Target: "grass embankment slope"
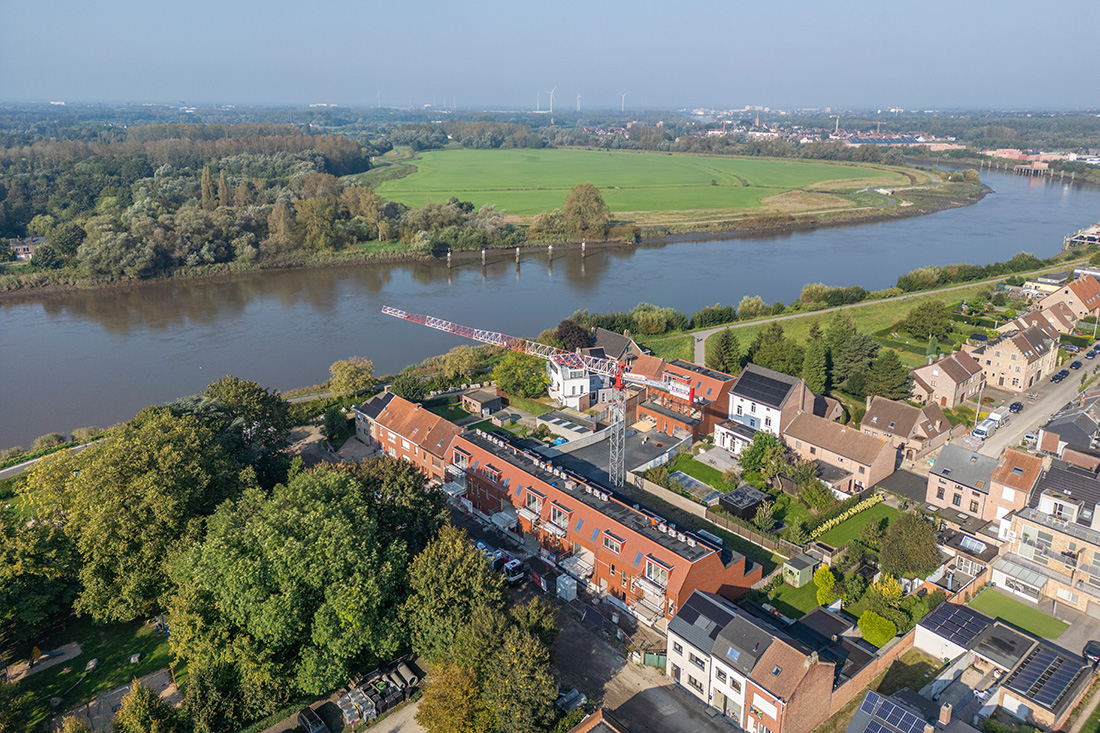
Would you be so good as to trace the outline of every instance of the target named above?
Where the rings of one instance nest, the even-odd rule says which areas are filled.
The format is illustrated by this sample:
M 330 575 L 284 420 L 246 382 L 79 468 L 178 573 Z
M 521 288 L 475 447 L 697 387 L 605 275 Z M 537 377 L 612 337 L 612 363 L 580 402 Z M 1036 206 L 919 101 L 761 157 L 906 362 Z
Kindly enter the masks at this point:
M 908 185 L 921 182 L 919 174 L 888 166 L 777 159 L 695 156 L 629 152 L 562 149 L 526 150 L 477 150 L 455 149 L 422 152 L 414 167 L 397 163 L 404 177 L 377 182 L 376 190 L 382 196 L 414 207 L 456 196 L 475 205 L 493 204 L 512 215 L 528 217 L 561 207 L 570 188 L 581 183 L 596 184 L 616 218 L 642 224 L 686 222 L 694 218 L 743 214 L 762 215 L 845 209 L 870 204 L 882 206 L 891 202 L 880 195 L 872 202 L 858 190 L 870 187 Z

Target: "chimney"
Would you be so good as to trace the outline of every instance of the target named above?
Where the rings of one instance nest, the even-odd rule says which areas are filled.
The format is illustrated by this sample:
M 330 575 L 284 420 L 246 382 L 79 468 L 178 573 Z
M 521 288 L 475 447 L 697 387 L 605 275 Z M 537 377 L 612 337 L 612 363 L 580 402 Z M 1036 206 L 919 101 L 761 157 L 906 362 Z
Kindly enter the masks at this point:
M 939 713 L 938 722 L 946 726 L 951 722 L 952 710 L 952 705 L 949 703 L 945 703 L 941 705 Z
M 935 733 L 935 726 L 930 723 L 926 723 L 924 727 L 923 733 Z

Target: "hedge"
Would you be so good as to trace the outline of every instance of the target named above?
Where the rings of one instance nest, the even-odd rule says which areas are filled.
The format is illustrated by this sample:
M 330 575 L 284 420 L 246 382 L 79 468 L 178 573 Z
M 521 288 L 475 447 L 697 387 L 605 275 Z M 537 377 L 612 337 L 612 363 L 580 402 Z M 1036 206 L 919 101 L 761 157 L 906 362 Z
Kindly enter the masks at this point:
M 865 640 L 877 647 L 881 647 L 897 635 L 897 626 L 890 620 L 868 609 L 859 617 L 858 625 Z
M 848 508 L 838 515 L 830 518 L 818 525 L 810 534 L 810 539 L 816 539 L 829 530 L 856 515 L 883 501 L 885 497 L 883 494 L 877 493 L 870 497 Z M 844 503 L 850 502 L 850 499 Z
M 1088 348 L 1093 344 L 1093 340 L 1091 337 L 1070 335 L 1071 334 L 1063 334 L 1061 337 L 1061 344 L 1072 344 L 1082 348 Z
M 997 324 L 993 319 L 978 316 L 974 316 L 966 314 L 952 313 L 951 317 L 954 321 L 966 323 L 970 325 L 977 326 L 989 329 L 996 328 Z

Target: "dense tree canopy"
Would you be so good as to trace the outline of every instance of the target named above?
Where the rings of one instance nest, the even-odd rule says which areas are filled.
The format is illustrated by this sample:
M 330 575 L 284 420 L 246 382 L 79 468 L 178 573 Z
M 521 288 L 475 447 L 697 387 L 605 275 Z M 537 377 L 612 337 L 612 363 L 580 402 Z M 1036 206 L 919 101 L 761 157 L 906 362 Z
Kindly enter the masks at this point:
M 177 415 L 167 407 L 147 408 L 104 439 L 74 455 L 63 451 L 39 462 L 29 470 L 25 494 L 43 517 L 64 517 L 65 533 L 72 538 L 82 561 L 79 573 L 81 589 L 74 607 L 100 621 L 128 621 L 160 611 L 166 593 L 171 589 L 164 563 L 174 553 L 201 535 L 203 519 L 223 501 L 237 495 L 240 486 L 239 467 L 220 444 L 215 433 L 195 415 Z
M 535 397 L 545 393 L 549 380 L 547 373 L 546 362 L 540 358 L 516 352 L 508 352 L 493 370 L 492 377 L 498 387 L 507 393 L 524 397 Z
M 181 587 L 172 604 L 174 652 L 200 668 L 235 661 L 247 684 L 258 684 L 278 699 L 294 691 L 317 694 L 338 686 L 356 663 L 388 659 L 399 649 L 405 634 L 395 621 L 398 605 L 404 600 L 409 553 L 406 541 L 381 529 L 373 499 L 351 473 L 324 469 L 296 475 L 288 484 L 277 486 L 269 499 L 256 489 L 249 489 L 238 502 L 225 504 L 210 520 L 210 529 L 203 542 L 180 557 L 173 574 Z
M 566 198 L 562 212 L 570 232 L 575 237 L 591 237 L 601 239 L 606 237 L 610 227 L 610 212 L 598 188 L 592 184 L 581 184 L 572 188 Z
M 900 578 L 923 577 L 934 570 L 939 564 L 940 560 L 932 524 L 919 515 L 911 513 L 903 513 L 899 518 L 890 524 L 881 543 L 880 560 L 881 566 L 884 571 Z
M 867 395 L 878 395 L 891 400 L 900 400 L 907 399 L 911 392 L 911 377 L 908 368 L 901 362 L 897 352 L 891 349 L 882 349 L 877 359 L 873 361 L 865 376 L 864 389 Z
M 15 511 L 0 509 L 0 648 L 11 642 L 32 640 L 51 617 L 66 610 L 76 594 L 78 559 L 72 540 L 56 524 L 49 522 L 29 522 Z
M 952 329 L 953 321 L 940 300 L 928 300 L 910 309 L 903 322 L 905 331 L 918 338 L 927 339 L 932 336 L 941 341 L 948 338 Z

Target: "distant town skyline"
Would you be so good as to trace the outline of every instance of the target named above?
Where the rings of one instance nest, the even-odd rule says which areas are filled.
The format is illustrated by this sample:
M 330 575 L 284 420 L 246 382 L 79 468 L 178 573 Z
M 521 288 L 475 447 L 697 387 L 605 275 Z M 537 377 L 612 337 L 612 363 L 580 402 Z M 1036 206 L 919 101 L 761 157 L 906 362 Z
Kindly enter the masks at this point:
M 1072 30 L 1100 26 L 1100 4 L 1079 0 L 1034 4 L 1015 0 L 950 3 L 934 0 L 915 9 L 902 5 L 868 6 L 848 0 L 825 5 L 795 0 L 780 5 L 685 2 L 674 6 L 643 0 L 628 6 L 567 2 L 535 7 L 492 0 L 467 7 L 427 0 L 380 5 L 338 0 L 307 4 L 272 1 L 161 3 L 114 0 L 88 5 L 54 0 L 0 5 L 0 23 L 10 31 L 0 51 L 0 102 L 175 102 L 249 105 L 329 103 L 346 106 L 548 109 L 552 89 L 554 110 L 613 109 L 739 108 L 751 104 L 774 108 L 1035 109 L 1100 109 L 1100 67 L 1072 49 Z M 1069 33 L 1059 42 L 1050 34 Z

